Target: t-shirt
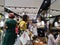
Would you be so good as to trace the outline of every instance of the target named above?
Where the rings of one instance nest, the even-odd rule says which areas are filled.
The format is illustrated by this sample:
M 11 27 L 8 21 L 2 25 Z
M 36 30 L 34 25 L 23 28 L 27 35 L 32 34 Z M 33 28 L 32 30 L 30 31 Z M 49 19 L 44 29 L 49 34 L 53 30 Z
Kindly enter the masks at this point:
M 56 27 L 60 26 L 59 25 L 58 22 L 55 22 L 54 25 Z
M 44 21 L 39 22 L 37 24 L 38 27 L 39 29 L 42 24 L 44 26 L 45 25 Z
M 19 27 L 20 26 L 20 30 L 26 30 L 27 28 L 26 22 L 24 21 L 20 21 Z M 23 28 L 21 28 L 22 24 L 23 26 Z

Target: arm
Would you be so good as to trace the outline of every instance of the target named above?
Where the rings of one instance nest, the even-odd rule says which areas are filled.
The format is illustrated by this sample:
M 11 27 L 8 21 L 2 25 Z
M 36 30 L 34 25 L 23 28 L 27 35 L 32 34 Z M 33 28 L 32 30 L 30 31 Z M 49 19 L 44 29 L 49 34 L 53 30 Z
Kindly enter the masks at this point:
M 52 42 L 56 43 L 56 41 L 54 37 L 54 36 L 49 37 L 51 38 Z

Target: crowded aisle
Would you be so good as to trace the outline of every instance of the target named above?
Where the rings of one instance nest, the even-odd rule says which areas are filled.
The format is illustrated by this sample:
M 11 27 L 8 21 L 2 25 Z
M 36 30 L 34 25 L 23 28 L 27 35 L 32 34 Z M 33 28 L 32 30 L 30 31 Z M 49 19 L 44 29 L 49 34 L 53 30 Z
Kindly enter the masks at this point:
M 12 1 L 8 0 L 0 0 L 0 45 L 60 45 L 60 8 L 59 3 L 60 5 L 60 0 L 10 0 Z

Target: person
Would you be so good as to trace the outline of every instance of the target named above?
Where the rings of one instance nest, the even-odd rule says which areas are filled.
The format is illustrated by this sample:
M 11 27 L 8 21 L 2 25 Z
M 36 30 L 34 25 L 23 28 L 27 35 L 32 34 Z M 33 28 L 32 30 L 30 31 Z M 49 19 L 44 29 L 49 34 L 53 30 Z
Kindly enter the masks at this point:
M 20 30 L 19 25 L 19 20 L 18 17 L 16 21 L 17 21 L 16 32 L 16 33 L 18 36 L 20 32 L 19 28 Z
M 60 45 L 60 31 L 56 39 L 56 43 L 57 41 L 56 45 Z
M 30 18 L 29 23 L 29 30 L 31 33 L 30 37 L 31 35 L 32 38 L 31 39 L 33 40 L 33 37 L 37 37 L 37 29 L 35 25 Z
M 6 32 L 2 45 L 13 45 L 15 42 L 15 40 L 17 36 L 15 32 L 15 28 L 17 24 L 17 23 L 14 19 L 15 15 L 14 17 L 14 13 L 9 13 L 9 18 L 5 23 L 4 29 L 5 28 L 6 28 Z
M 3 28 L 0 27 L 0 41 L 1 39 L 0 44 L 2 44 L 3 36 Z
M 54 25 L 56 28 L 60 28 L 60 17 L 58 17 L 55 22 Z
M 31 18 L 29 21 L 29 26 L 28 27 L 32 33 L 33 24 Z
M 55 45 L 56 43 L 56 41 L 53 35 L 52 29 L 51 31 L 50 29 L 50 34 L 48 36 L 48 45 Z
M 44 39 L 45 33 L 44 32 L 45 22 L 43 21 L 41 16 L 40 16 L 36 19 L 38 19 L 37 22 L 37 27 L 38 37 L 42 39 L 39 40 L 43 39 L 42 40 Z M 43 37 L 43 38 L 42 38 L 42 37 Z
M 27 28 L 27 23 L 29 18 L 28 17 L 27 15 L 23 15 L 22 19 L 19 24 L 20 31 L 20 35 L 23 34 L 24 30 L 25 32 Z
M 25 34 L 27 30 L 27 23 L 29 18 L 27 15 L 23 15 L 22 20 L 19 22 L 19 27 L 20 29 L 19 30 L 20 30 L 20 37 L 19 38 L 18 37 L 14 45 L 24 45 L 26 40 L 24 40 L 24 39 L 27 39 L 25 38 L 26 35 Z M 28 34 L 27 34 L 28 35 Z M 24 38 L 24 39 L 23 39 Z M 24 40 L 24 41 L 23 40 Z
M 58 32 L 57 31 L 54 35 L 56 39 L 58 34 L 58 33 L 60 29 L 60 17 L 56 17 L 54 24 L 54 26 Z

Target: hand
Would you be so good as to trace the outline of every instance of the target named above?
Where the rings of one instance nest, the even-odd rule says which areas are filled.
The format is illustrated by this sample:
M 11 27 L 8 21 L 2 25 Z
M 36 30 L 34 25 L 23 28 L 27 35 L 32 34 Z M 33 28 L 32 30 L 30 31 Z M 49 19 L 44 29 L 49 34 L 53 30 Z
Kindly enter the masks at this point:
M 19 37 L 18 33 L 17 36 L 18 37 Z

